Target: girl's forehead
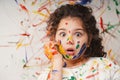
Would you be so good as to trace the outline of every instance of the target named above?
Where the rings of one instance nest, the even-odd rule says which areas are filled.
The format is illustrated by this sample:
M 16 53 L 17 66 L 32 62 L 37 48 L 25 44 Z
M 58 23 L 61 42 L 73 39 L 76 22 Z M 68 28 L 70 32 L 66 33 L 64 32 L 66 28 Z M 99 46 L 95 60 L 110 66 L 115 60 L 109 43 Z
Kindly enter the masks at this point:
M 83 29 L 83 25 L 82 21 L 78 18 L 74 17 L 69 17 L 61 19 L 60 24 L 59 22 L 58 28 L 74 28 L 72 29 L 77 28 Z

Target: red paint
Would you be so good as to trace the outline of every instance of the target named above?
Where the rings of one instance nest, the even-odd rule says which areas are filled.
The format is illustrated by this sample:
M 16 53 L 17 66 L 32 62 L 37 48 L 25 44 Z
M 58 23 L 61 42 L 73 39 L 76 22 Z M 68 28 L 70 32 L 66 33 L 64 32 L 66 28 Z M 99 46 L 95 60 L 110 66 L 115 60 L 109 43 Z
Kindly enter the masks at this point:
M 20 4 L 20 6 L 24 11 L 28 12 L 28 10 L 24 5 Z
M 113 64 L 109 64 L 110 68 L 112 65 Z
M 34 73 L 37 75 L 40 75 L 40 73 L 38 72 Z
M 105 30 L 103 24 L 103 20 L 101 16 L 100 18 L 100 27 L 101 27 L 104 32 Z
M 28 36 L 29 38 L 30 34 L 24 33 L 23 34 L 19 34 L 23 36 Z
M 67 21 L 65 24 L 66 25 L 68 25 Z
M 90 75 L 86 77 L 87 79 L 90 78 L 94 77 L 94 76 L 99 74 L 99 72 L 96 73 L 91 75 Z
M 51 74 L 49 73 L 47 77 L 47 80 L 49 80 L 51 78 Z

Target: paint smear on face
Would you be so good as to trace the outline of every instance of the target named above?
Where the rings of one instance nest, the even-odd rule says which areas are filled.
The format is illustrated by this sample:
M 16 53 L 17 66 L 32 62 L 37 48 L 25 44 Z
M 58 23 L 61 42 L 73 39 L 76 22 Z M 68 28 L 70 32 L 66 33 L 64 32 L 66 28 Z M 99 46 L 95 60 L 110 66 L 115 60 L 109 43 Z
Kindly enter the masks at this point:
M 61 46 L 61 41 L 59 39 L 58 46 L 58 50 L 61 54 L 65 55 L 66 53 L 62 45 Z
M 69 32 L 70 34 L 70 31 Z
M 72 59 L 74 57 L 67 54 L 62 56 L 66 59 Z
M 66 22 L 65 25 L 68 25 L 68 22 Z
M 76 47 L 77 50 L 80 46 L 79 42 L 80 44 L 80 41 L 78 41 Z
M 79 55 L 74 56 L 73 59 L 78 58 L 80 57 L 83 52 L 84 52 L 86 48 L 86 44 L 84 43 L 81 48 L 78 54 Z
M 72 36 L 70 36 L 67 38 L 67 42 L 68 40 L 71 41 L 72 40 Z
M 58 51 L 62 54 L 65 59 L 72 59 L 74 57 L 67 54 L 66 53 L 66 52 L 61 44 L 61 41 L 59 39 L 58 44 Z

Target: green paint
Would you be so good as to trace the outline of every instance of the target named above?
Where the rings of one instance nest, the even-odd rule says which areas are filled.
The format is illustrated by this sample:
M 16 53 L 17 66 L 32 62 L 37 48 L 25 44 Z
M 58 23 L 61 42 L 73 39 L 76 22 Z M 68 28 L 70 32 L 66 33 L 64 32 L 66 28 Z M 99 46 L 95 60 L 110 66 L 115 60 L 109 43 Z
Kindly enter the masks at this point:
M 82 74 L 79 75 L 82 76 Z
M 117 16 L 119 13 L 120 15 L 120 10 L 119 12 L 117 8 L 116 11 Z
M 120 33 L 120 30 L 117 31 Z
M 78 44 L 77 43 L 76 49 L 78 49 L 80 45 Z
M 25 63 L 25 60 L 23 58 L 22 62 Z
M 69 39 L 70 38 L 67 38 L 67 42 Z
M 65 55 L 66 58 L 69 58 L 69 55 Z
M 111 25 L 110 22 L 106 25 L 108 26 L 107 29 L 108 30 L 110 30 L 115 27 L 115 25 Z
M 116 6 L 118 6 L 119 5 L 117 1 L 118 0 L 112 0 L 114 1 Z
M 106 7 L 109 9 L 107 10 L 111 10 L 111 7 L 110 6 Z
M 100 60 L 103 60 L 103 58 L 100 58 Z
M 73 76 L 70 77 L 72 78 L 68 80 L 78 80 Z
M 95 72 L 96 70 L 95 69 L 91 72 Z

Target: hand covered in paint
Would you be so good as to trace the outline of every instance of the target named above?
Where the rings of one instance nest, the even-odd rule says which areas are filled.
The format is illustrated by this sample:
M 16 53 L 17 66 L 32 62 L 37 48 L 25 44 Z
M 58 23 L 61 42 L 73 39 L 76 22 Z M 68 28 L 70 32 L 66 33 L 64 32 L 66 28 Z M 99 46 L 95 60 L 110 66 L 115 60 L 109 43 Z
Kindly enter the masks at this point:
M 49 72 L 50 77 L 47 78 L 50 80 L 62 80 L 62 76 L 61 78 L 62 74 L 62 69 L 63 61 L 62 57 L 63 58 L 61 54 L 59 53 L 58 48 L 58 43 L 51 41 L 47 43 L 44 45 L 44 50 L 45 54 L 48 58 L 48 60 L 49 58 L 52 63 L 52 65 L 50 73 Z
M 49 42 L 44 45 L 44 50 L 45 54 L 48 58 L 49 59 L 51 60 L 52 59 L 54 55 L 61 53 L 61 52 L 64 53 L 64 51 L 58 49 L 62 49 L 62 47 L 58 45 L 60 44 L 52 41 Z M 59 50 L 59 51 L 58 52 L 58 50 Z M 60 54 L 60 56 L 61 56 L 61 55 Z

